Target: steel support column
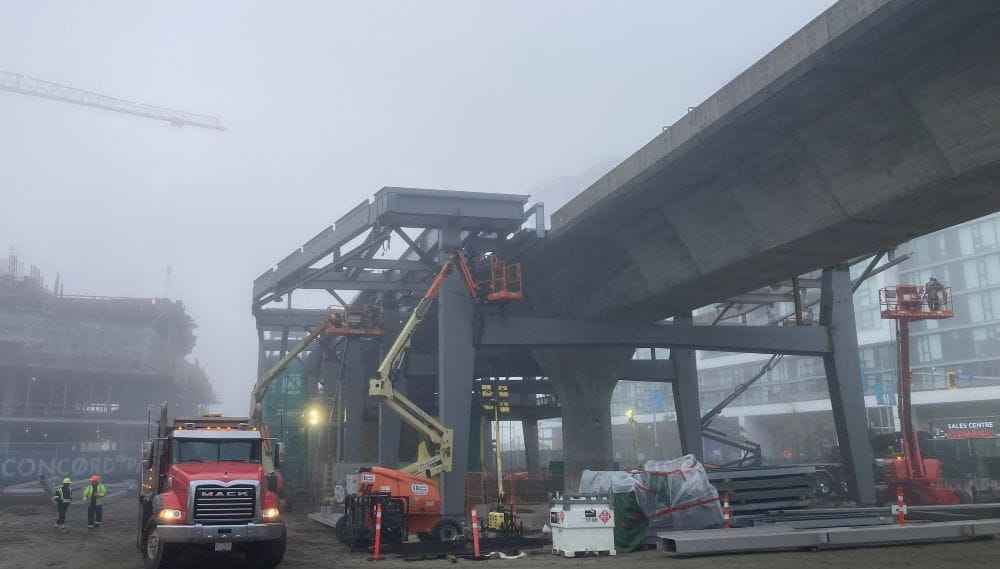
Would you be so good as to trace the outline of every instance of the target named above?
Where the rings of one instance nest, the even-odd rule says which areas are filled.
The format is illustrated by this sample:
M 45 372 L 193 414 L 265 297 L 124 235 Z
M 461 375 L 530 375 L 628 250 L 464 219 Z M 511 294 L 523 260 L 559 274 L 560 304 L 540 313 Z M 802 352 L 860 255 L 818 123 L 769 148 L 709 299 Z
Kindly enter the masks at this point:
M 376 354 L 372 343 L 352 340 L 346 343 L 347 371 L 343 386 L 344 404 L 346 419 L 344 426 L 344 446 L 343 457 L 346 462 L 365 462 L 364 443 L 364 412 L 368 398 L 368 380 L 374 376 L 377 367 Z M 369 460 L 376 458 L 372 456 Z
M 264 332 L 262 327 L 258 326 L 257 330 L 258 340 L 258 357 L 257 378 L 261 378 L 267 370 L 267 365 L 265 345 Z
M 438 383 L 439 417 L 444 424 L 454 430 L 452 458 L 453 469 L 442 477 L 442 490 L 443 514 L 451 516 L 464 516 L 464 512 L 475 356 L 473 337 L 474 304 L 470 299 L 458 272 L 454 272 L 445 282 L 440 293 L 438 308 Z
M 400 416 L 385 406 L 379 405 L 379 416 L 378 465 L 394 469 L 399 466 L 400 448 L 400 443 L 402 432 L 402 420 Z M 393 309 L 391 313 L 387 310 L 384 316 L 384 327 L 386 335 L 382 340 L 379 356 L 380 360 L 400 331 L 402 325 L 397 307 Z M 395 385 L 396 390 L 405 396 L 409 396 L 407 389 L 407 379 L 406 370 L 402 369 Z
M 875 500 L 873 474 L 872 453 L 868 436 L 868 420 L 865 406 L 850 275 L 847 264 L 824 269 L 822 274 L 820 324 L 829 328 L 833 351 L 823 357 L 833 414 L 839 441 L 841 458 L 844 464 L 851 497 L 855 501 L 863 505 L 873 504 Z
M 690 349 L 682 349 L 672 348 L 670 354 L 674 369 L 675 378 L 671 385 L 672 389 L 678 429 L 682 453 L 691 454 L 700 460 L 704 460 L 704 451 L 700 419 L 701 414 L 697 368 L 696 350 Z M 692 326 L 692 316 L 690 312 L 686 314 L 675 316 L 674 321 L 675 325 Z
M 526 469 L 532 470 L 540 468 L 539 461 L 538 419 L 531 419 L 525 418 L 521 420 L 522 427 L 522 431 L 525 448 Z

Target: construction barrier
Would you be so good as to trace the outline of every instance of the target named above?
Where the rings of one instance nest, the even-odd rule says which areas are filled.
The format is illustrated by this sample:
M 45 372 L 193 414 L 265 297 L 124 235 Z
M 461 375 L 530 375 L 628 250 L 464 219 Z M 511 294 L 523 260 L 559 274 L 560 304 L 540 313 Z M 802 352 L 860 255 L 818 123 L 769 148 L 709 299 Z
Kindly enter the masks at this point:
M 730 495 L 728 492 L 723 495 L 723 527 L 727 529 L 732 528 L 731 522 L 731 518 L 730 503 L 729 499 Z
M 473 536 L 474 556 L 479 559 L 480 556 L 479 528 L 479 524 L 476 509 L 471 509 L 472 530 Z
M 377 504 L 376 509 L 375 528 L 374 545 L 373 558 L 376 562 L 379 560 L 381 540 L 382 512 L 382 508 L 381 504 Z
M 897 487 L 897 498 L 896 503 L 892 507 L 892 513 L 896 515 L 898 525 L 905 525 L 906 521 L 907 507 L 904 501 L 903 491 L 902 487 Z

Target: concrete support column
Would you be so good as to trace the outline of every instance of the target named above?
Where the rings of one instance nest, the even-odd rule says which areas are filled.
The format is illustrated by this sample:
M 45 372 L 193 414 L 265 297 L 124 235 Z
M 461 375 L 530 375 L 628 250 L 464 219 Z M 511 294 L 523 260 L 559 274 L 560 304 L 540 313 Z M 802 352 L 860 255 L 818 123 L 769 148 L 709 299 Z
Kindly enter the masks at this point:
M 447 426 L 453 429 L 452 471 L 442 474 L 442 491 L 443 513 L 449 516 L 464 516 L 472 399 L 475 353 L 473 331 L 474 305 L 457 271 L 447 278 L 440 292 L 438 307 L 438 384 L 439 418 Z
M 696 351 L 689 349 L 679 349 L 671 348 L 671 359 L 674 367 L 675 379 L 671 384 L 674 402 L 681 448 L 683 453 L 693 455 L 700 461 L 704 461 L 704 449 L 700 419 L 701 415 L 697 367 Z M 693 325 L 692 313 L 690 313 L 675 316 L 674 325 Z
M 539 450 L 538 423 L 537 419 L 522 419 L 521 423 L 522 427 L 522 431 L 525 448 L 525 452 L 526 468 L 530 470 L 538 469 L 540 467 L 539 462 Z
M 564 482 L 565 492 L 578 492 L 580 476 L 583 470 L 611 470 L 614 462 L 611 426 L 610 402 L 615 385 L 625 369 L 634 351 L 631 347 L 608 349 L 534 349 L 536 360 L 549 377 L 560 401 L 562 413 L 563 453 L 565 471 Z
M 849 268 L 846 264 L 824 269 L 821 278 L 820 324 L 829 328 L 833 353 L 824 356 L 824 364 L 840 449 L 851 497 L 856 502 L 862 505 L 874 504 L 873 458 L 867 431 L 868 423 L 862 381 Z

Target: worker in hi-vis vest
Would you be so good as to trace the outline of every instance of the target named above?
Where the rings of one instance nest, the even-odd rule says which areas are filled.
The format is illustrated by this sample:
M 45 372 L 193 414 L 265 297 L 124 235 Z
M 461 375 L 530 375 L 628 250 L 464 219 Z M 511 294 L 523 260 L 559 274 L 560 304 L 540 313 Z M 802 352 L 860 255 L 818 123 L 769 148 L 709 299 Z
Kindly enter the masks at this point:
M 66 524 L 66 515 L 69 507 L 72 502 L 72 496 L 71 479 L 67 477 L 63 479 L 61 487 L 56 489 L 52 498 L 58 512 L 58 516 L 54 526 L 54 531 L 60 530 L 64 533 L 68 532 Z
M 99 476 L 95 474 L 90 479 L 90 483 L 83 491 L 83 501 L 87 506 L 88 530 L 100 529 L 103 511 L 103 501 L 107 494 L 106 487 L 102 484 Z

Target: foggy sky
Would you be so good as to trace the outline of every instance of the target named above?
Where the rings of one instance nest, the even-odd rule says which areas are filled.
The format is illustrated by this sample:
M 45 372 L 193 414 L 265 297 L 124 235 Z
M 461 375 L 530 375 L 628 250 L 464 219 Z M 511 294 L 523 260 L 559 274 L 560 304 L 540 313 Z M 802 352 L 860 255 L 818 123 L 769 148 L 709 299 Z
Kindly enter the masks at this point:
M 0 69 L 123 98 L 217 116 L 229 127 L 221 134 L 0 91 L 0 247 L 19 245 L 23 262 L 41 265 L 49 284 L 60 271 L 67 294 L 154 297 L 166 295 L 166 266 L 172 266 L 170 297 L 182 300 L 199 326 L 195 355 L 206 368 L 227 413 L 244 413 L 256 371 L 256 334 L 249 307 L 252 280 L 356 204 L 385 185 L 528 194 L 540 188 L 558 188 L 551 196 L 537 195 L 551 213 L 591 171 L 630 154 L 833 3 L 829 0 L 590 2 L 248 2 L 0 1 Z

